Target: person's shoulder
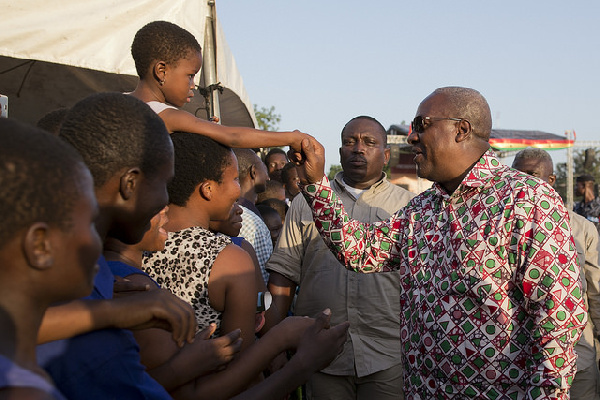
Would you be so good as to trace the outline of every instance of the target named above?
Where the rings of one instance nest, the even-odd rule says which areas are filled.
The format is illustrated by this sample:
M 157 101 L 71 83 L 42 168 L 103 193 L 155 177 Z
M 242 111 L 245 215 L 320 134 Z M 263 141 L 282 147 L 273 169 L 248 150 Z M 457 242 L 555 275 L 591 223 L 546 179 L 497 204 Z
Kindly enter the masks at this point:
M 241 248 L 241 247 L 231 243 L 224 247 L 215 260 L 213 268 L 226 268 L 230 272 L 243 273 L 247 272 L 254 273 L 255 266 L 248 252 Z
M 595 224 L 584 217 L 571 210 L 568 210 L 569 218 L 570 216 L 571 226 L 574 233 L 579 231 L 583 232 L 587 236 L 591 236 L 593 235 L 598 236 L 598 233 Z
M 417 196 L 418 195 L 398 185 L 389 182 L 390 186 L 390 190 L 395 197 L 406 200 L 404 202 L 404 204 L 408 203 L 411 199 Z
M 171 110 L 182 111 L 177 108 L 177 107 L 164 103 L 157 101 L 151 101 L 146 103 L 156 114 L 159 114 L 166 110 Z

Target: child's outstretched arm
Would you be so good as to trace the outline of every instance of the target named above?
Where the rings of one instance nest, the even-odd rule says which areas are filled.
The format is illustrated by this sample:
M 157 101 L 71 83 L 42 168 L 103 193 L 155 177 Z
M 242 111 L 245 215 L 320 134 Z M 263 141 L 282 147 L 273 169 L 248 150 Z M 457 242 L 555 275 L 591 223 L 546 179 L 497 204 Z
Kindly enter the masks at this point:
M 181 131 L 201 134 L 209 137 L 218 142 L 230 147 L 239 148 L 247 148 L 289 146 L 300 152 L 302 139 L 307 138 L 312 136 L 296 130 L 294 131 L 272 132 L 243 127 L 230 127 L 221 125 L 198 118 L 184 110 L 168 108 L 158 114 L 163 120 L 169 132 Z

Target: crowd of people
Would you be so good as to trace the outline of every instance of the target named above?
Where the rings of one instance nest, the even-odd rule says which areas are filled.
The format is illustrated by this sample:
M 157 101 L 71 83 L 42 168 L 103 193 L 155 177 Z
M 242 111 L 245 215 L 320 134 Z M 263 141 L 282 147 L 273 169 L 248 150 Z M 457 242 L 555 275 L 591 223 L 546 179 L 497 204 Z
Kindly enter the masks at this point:
M 130 46 L 140 81 L 131 93 L 97 93 L 43 117 L 36 128 L 11 119 L 0 119 L 0 322 L 0 398 L 63 399 L 342 399 L 600 399 L 600 378 L 596 343 L 600 333 L 599 205 L 592 175 L 577 178 L 577 192 L 583 199 L 571 212 L 554 190 L 553 160 L 543 149 L 522 149 L 508 168 L 490 149 L 491 114 L 486 99 L 476 90 L 458 87 L 438 88 L 419 104 L 409 135 L 418 176 L 434 182 L 431 188 L 417 195 L 389 182 L 384 169 L 390 159 L 386 129 L 372 116 L 356 116 L 342 126 L 339 151 L 342 170 L 330 180 L 324 175 L 324 148 L 314 137 L 299 131 L 275 132 L 219 125 L 196 117 L 180 109 L 193 95 L 194 77 L 202 67 L 201 47 L 191 33 L 169 22 L 155 21 L 139 29 Z M 255 149 L 272 148 L 262 159 Z

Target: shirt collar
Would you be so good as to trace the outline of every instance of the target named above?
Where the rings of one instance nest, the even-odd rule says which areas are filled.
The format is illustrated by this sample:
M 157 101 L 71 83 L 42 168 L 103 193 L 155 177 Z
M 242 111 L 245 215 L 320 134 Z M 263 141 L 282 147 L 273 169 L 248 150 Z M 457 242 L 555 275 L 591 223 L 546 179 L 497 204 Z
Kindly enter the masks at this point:
M 433 187 L 436 193 L 442 197 L 459 196 L 468 190 L 481 187 L 487 186 L 490 180 L 497 175 L 498 170 L 502 168 L 503 165 L 495 154 L 493 150 L 489 148 L 467 174 L 459 186 L 451 196 L 443 189 L 439 183 L 434 183 Z
M 387 180 L 385 172 L 382 172 L 381 178 L 367 189 L 365 189 L 365 192 L 369 192 L 372 191 L 376 194 L 378 190 L 385 188 L 384 183 Z M 344 186 L 343 175 L 343 171 L 339 171 L 334 177 L 334 179 L 338 185 L 342 190 L 346 191 Z

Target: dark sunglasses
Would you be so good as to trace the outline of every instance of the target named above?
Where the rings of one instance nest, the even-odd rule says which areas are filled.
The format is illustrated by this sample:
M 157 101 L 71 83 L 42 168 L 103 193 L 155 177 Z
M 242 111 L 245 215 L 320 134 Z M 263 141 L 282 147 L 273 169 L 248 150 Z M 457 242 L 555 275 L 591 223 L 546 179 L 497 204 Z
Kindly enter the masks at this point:
M 423 133 L 425 129 L 425 125 L 424 124 L 425 120 L 435 121 L 440 120 L 446 120 L 461 121 L 464 119 L 462 118 L 453 118 L 433 117 L 428 117 L 416 116 L 411 123 L 411 127 L 413 132 L 418 133 Z

